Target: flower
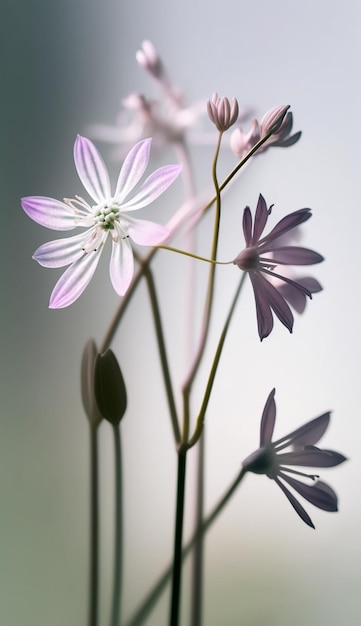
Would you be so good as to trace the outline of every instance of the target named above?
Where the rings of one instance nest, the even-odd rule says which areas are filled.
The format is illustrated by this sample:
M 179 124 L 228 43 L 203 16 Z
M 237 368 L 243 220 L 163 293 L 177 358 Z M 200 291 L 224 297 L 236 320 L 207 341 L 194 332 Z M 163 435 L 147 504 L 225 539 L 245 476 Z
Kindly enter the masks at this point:
M 74 147 L 74 161 L 80 179 L 95 204 L 90 204 L 80 196 L 62 202 L 52 198 L 37 196 L 21 198 L 22 208 L 33 220 L 46 227 L 56 230 L 69 230 L 79 227 L 87 230 L 72 237 L 52 241 L 38 248 L 32 257 L 45 267 L 61 267 L 70 265 L 56 284 L 50 298 L 49 308 L 64 308 L 73 303 L 83 292 L 91 280 L 99 261 L 102 250 L 110 234 L 112 241 L 112 250 L 110 264 L 110 278 L 116 292 L 121 296 L 126 293 L 134 274 L 134 262 L 130 239 L 140 245 L 157 245 L 168 237 L 169 231 L 166 227 L 150 221 L 136 219 L 126 214 L 148 205 L 165 191 L 179 174 L 181 166 L 175 165 L 163 166 L 151 174 L 132 197 L 130 195 L 144 173 L 148 163 L 151 139 L 146 139 L 136 144 L 128 154 L 121 168 L 114 194 L 111 194 L 109 176 L 101 156 L 91 141 L 78 135 Z
M 314 528 L 312 520 L 299 502 L 284 483 L 286 483 L 304 498 L 318 508 L 331 512 L 337 511 L 337 495 L 329 485 L 317 479 L 317 475 L 304 473 L 285 466 L 289 465 L 299 467 L 334 467 L 344 462 L 346 457 L 335 451 L 317 448 L 315 445 L 323 435 L 329 425 L 330 417 L 330 412 L 325 413 L 301 426 L 289 434 L 274 442 L 272 440 L 276 416 L 275 389 L 269 394 L 262 415 L 260 433 L 260 447 L 243 461 L 242 467 L 244 472 L 248 471 L 258 474 L 265 474 L 279 486 L 297 513 L 306 524 Z M 293 478 L 289 474 L 307 477 L 316 482 L 310 485 Z M 282 452 L 289 446 L 293 447 L 291 452 Z
M 217 93 L 214 93 L 211 100 L 207 101 L 207 109 L 209 118 L 215 125 L 220 132 L 223 132 L 227 130 L 237 121 L 239 110 L 238 101 L 234 98 L 232 98 L 232 106 L 230 103 L 228 98 L 224 97 L 219 97 Z
M 281 105 L 266 112 L 260 122 L 256 119 L 252 120 L 250 129 L 247 134 L 240 128 L 236 128 L 230 136 L 230 146 L 235 155 L 242 159 L 270 130 L 274 129 L 273 133 L 263 144 L 258 150 L 257 153 L 265 152 L 270 146 L 281 147 L 288 147 L 293 145 L 298 141 L 301 136 L 301 130 L 291 135 L 292 125 L 293 127 L 293 113 L 288 111 L 289 105 Z M 280 118 L 282 120 L 279 125 Z
M 258 201 L 252 230 L 252 215 L 249 207 L 245 208 L 243 216 L 243 230 L 247 247 L 232 261 L 241 269 L 248 272 L 252 283 L 255 298 L 259 337 L 262 340 L 269 335 L 273 327 L 273 311 L 281 322 L 291 333 L 293 328 L 293 315 L 286 299 L 293 305 L 295 290 L 311 298 L 312 293 L 320 289 L 319 283 L 310 284 L 308 279 L 297 281 L 292 280 L 286 276 L 274 272 L 274 268 L 278 265 L 309 265 L 321 262 L 324 258 L 319 254 L 309 249 L 297 246 L 281 245 L 281 236 L 308 220 L 311 216 L 311 210 L 307 208 L 301 209 L 286 216 L 265 237 L 261 237 L 271 212 L 272 206 L 268 209 L 263 197 L 260 193 Z M 283 295 L 281 290 L 271 283 L 263 274 L 279 279 L 288 285 L 287 293 Z

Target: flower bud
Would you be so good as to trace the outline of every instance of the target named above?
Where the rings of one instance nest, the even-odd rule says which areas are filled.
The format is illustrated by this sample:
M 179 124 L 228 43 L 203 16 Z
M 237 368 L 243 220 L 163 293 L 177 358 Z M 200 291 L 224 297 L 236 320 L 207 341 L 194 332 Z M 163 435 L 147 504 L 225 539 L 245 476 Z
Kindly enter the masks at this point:
M 142 48 L 136 52 L 136 59 L 141 66 L 147 71 L 155 78 L 158 79 L 162 78 L 163 74 L 164 74 L 163 65 L 161 60 L 153 45 L 148 39 L 142 42 Z
M 217 93 L 213 93 L 212 100 L 207 101 L 207 109 L 209 118 L 215 125 L 220 132 L 224 132 L 237 121 L 239 112 L 238 101 L 234 98 L 232 98 L 232 106 L 227 97 L 219 97 Z
M 102 420 L 102 416 L 99 410 L 95 399 L 94 390 L 94 369 L 97 352 L 97 348 L 93 339 L 89 339 L 84 349 L 82 357 L 81 368 L 81 387 L 82 399 L 85 412 L 92 426 L 97 427 Z
M 118 425 L 125 412 L 127 404 L 127 398 L 124 380 L 119 365 L 115 356 L 111 350 L 107 350 L 103 355 L 98 354 L 95 361 L 94 378 L 94 389 L 96 401 L 99 410 L 102 416 L 113 425 Z
M 285 117 L 290 105 L 281 105 L 271 109 L 265 113 L 260 123 L 261 137 L 263 137 L 271 132 L 274 133 L 279 129 Z

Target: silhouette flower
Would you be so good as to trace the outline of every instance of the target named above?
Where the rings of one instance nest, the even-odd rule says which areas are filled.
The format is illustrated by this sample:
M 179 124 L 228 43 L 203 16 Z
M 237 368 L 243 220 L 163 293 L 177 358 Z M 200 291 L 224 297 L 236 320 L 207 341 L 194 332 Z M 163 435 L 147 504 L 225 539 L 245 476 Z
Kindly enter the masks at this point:
M 132 197 L 131 193 L 143 175 L 148 164 L 151 139 L 142 140 L 132 148 L 122 165 L 114 195 L 111 194 L 109 176 L 101 156 L 91 141 L 78 135 L 74 147 L 74 161 L 80 179 L 95 204 L 91 205 L 80 196 L 62 202 L 51 198 L 35 196 L 22 198 L 22 208 L 33 220 L 46 227 L 56 230 L 70 230 L 78 227 L 87 228 L 85 232 L 66 239 L 59 239 L 43 245 L 35 251 L 33 258 L 46 267 L 57 267 L 70 266 L 59 279 L 51 295 L 49 308 L 64 308 L 73 303 L 83 292 L 91 280 L 99 261 L 102 250 L 110 233 L 112 241 L 112 250 L 110 264 L 110 278 L 116 292 L 121 296 L 126 293 L 134 273 L 134 259 L 129 239 L 140 245 L 157 245 L 166 239 L 169 234 L 168 228 L 153 222 L 135 219 L 126 214 L 144 207 L 160 196 L 178 176 L 181 166 L 177 165 L 164 166 L 152 173 Z
M 297 513 L 306 524 L 314 528 L 312 520 L 302 506 L 284 483 L 286 483 L 308 501 L 318 508 L 331 512 L 337 511 L 337 496 L 330 486 L 319 480 L 310 485 L 293 478 L 289 474 L 307 477 L 314 481 L 319 477 L 314 474 L 309 474 L 291 469 L 287 466 L 323 468 L 337 466 L 347 459 L 341 454 L 331 450 L 320 449 L 314 446 L 323 435 L 327 428 L 330 420 L 330 412 L 325 413 L 302 426 L 279 440 L 272 442 L 273 432 L 276 418 L 275 389 L 269 394 L 262 415 L 260 433 L 260 447 L 243 461 L 243 470 L 259 474 L 265 474 L 276 482 L 286 496 Z M 291 446 L 291 451 L 283 453 L 284 449 Z
M 294 295 L 295 290 L 311 298 L 313 292 L 320 290 L 308 280 L 295 281 L 274 271 L 277 265 L 309 265 L 321 262 L 324 258 L 319 254 L 309 249 L 297 246 L 282 245 L 281 237 L 310 218 L 311 210 L 307 208 L 296 211 L 283 218 L 271 231 L 268 235 L 261 237 L 265 227 L 272 208 L 267 209 L 266 201 L 260 194 L 253 223 L 250 208 L 245 208 L 243 216 L 243 229 L 246 243 L 246 247 L 235 259 L 233 263 L 243 270 L 248 272 L 252 283 L 255 297 L 259 336 L 261 340 L 269 335 L 273 327 L 273 311 L 281 322 L 292 332 L 293 326 L 293 315 L 286 300 L 295 300 Z M 289 286 L 284 296 L 281 289 L 274 286 L 271 281 L 266 278 L 263 274 L 278 278 Z

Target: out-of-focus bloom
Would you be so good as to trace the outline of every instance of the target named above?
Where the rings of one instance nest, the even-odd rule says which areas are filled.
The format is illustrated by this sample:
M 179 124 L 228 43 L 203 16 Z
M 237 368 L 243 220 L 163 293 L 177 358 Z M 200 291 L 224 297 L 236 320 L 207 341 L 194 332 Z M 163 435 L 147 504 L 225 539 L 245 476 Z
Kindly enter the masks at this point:
M 293 124 L 293 113 L 288 111 L 289 106 L 281 105 L 266 112 L 260 122 L 256 119 L 252 120 L 250 130 L 246 133 L 240 128 L 236 128 L 232 133 L 230 137 L 230 145 L 232 150 L 239 158 L 243 158 L 271 129 L 275 127 L 274 133 L 271 136 L 259 149 L 257 153 L 265 152 L 270 146 L 281 147 L 288 147 L 296 143 L 299 139 L 301 135 L 301 131 L 290 135 Z M 280 119 L 282 120 L 279 126 L 278 125 Z
M 155 78 L 159 80 L 164 76 L 164 69 L 163 64 L 153 44 L 148 40 L 144 40 L 141 47 L 136 53 L 136 59 L 141 66 L 147 71 Z
M 127 396 L 125 384 L 122 373 L 117 360 L 112 350 L 108 350 L 102 355 L 98 354 L 95 361 L 94 372 L 94 392 L 98 408 L 102 416 L 113 425 L 118 425 L 126 410 L 127 404 Z
M 295 290 L 311 298 L 312 290 L 307 285 L 307 281 L 295 281 L 274 271 L 276 265 L 309 265 L 321 262 L 324 258 L 319 254 L 309 249 L 297 246 L 284 246 L 281 239 L 284 235 L 304 222 L 311 217 L 311 210 L 307 208 L 296 211 L 283 218 L 266 236 L 262 237 L 272 206 L 268 210 L 264 197 L 260 194 L 253 223 L 250 208 L 246 206 L 243 216 L 243 230 L 246 244 L 246 248 L 232 261 L 241 269 L 248 272 L 252 283 L 255 298 L 259 335 L 261 340 L 269 335 L 273 327 L 273 311 L 281 322 L 292 332 L 293 324 L 293 314 L 286 300 L 293 302 Z M 276 288 L 263 274 L 280 279 L 289 287 L 284 296 L 281 290 Z
M 272 438 L 276 419 L 275 388 L 269 395 L 262 414 L 260 433 L 260 447 L 243 461 L 243 470 L 259 474 L 265 474 L 279 486 L 297 513 L 306 524 L 314 528 L 312 520 L 299 502 L 284 483 L 288 485 L 304 498 L 315 506 L 326 511 L 333 512 L 337 511 L 337 496 L 331 487 L 318 479 L 318 475 L 305 473 L 288 467 L 307 467 L 324 468 L 337 466 L 345 461 L 346 457 L 335 451 L 317 448 L 315 445 L 323 435 L 327 428 L 330 420 L 330 412 L 325 413 L 302 426 L 273 443 Z M 306 477 L 316 482 L 308 484 L 294 478 L 288 474 Z M 283 449 L 291 447 L 291 451 L 285 453 Z
M 215 125 L 220 132 L 223 132 L 229 129 L 238 119 L 239 107 L 236 99 L 232 97 L 232 105 L 227 97 L 219 97 L 217 93 L 214 93 L 211 100 L 207 101 L 207 109 L 209 118 Z
M 74 161 L 80 180 L 95 204 L 90 204 L 80 196 L 62 201 L 51 198 L 37 196 L 22 198 L 22 208 L 33 220 L 46 227 L 56 230 L 71 230 L 78 227 L 85 228 L 85 232 L 69 238 L 52 241 L 42 246 L 35 251 L 33 258 L 46 267 L 61 267 L 70 265 L 56 284 L 50 299 L 50 308 L 64 308 L 73 303 L 83 292 L 93 276 L 106 241 L 110 234 L 112 241 L 112 250 L 110 264 L 110 278 L 116 292 L 121 296 L 126 293 L 134 273 L 134 262 L 130 239 L 140 245 L 153 246 L 162 242 L 169 236 L 169 231 L 165 226 L 149 221 L 132 218 L 128 213 L 145 207 L 161 195 L 178 176 L 181 166 L 177 165 L 170 165 L 162 167 L 152 173 L 135 193 L 130 195 L 143 175 L 148 164 L 151 139 L 146 139 L 136 144 L 128 154 L 121 168 L 114 194 L 111 193 L 109 175 L 101 156 L 92 142 L 78 135 L 74 147 Z

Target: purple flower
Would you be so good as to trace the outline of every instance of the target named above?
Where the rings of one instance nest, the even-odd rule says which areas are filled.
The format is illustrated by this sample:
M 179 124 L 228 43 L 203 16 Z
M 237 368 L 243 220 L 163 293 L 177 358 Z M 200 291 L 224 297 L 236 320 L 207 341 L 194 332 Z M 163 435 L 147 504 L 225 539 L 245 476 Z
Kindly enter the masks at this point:
M 314 446 L 326 431 L 330 420 L 330 413 L 328 412 L 310 421 L 279 440 L 272 442 L 273 432 L 276 418 L 275 389 L 269 394 L 262 415 L 260 433 L 260 448 L 246 458 L 242 465 L 244 471 L 248 471 L 258 474 L 265 474 L 276 482 L 286 496 L 297 513 L 306 524 L 314 528 L 312 521 L 306 511 L 284 483 L 288 485 L 304 498 L 318 508 L 332 512 L 337 511 L 337 496 L 331 487 L 320 480 L 316 480 L 318 476 L 291 469 L 287 466 L 324 468 L 337 466 L 345 461 L 346 457 L 339 453 L 331 450 L 320 449 Z M 316 482 L 309 485 L 294 478 L 288 474 L 303 476 Z M 291 451 L 284 453 L 284 449 L 291 446 Z
M 121 168 L 114 194 L 111 193 L 109 176 L 101 156 L 91 141 L 78 135 L 74 147 L 74 161 L 80 179 L 94 204 L 90 204 L 80 196 L 62 202 L 52 198 L 36 196 L 23 198 L 21 202 L 24 210 L 33 220 L 46 227 L 56 230 L 70 230 L 79 227 L 87 230 L 72 237 L 52 241 L 38 248 L 32 257 L 45 267 L 57 267 L 70 266 L 63 274 L 55 286 L 50 299 L 49 308 L 64 308 L 73 303 L 83 292 L 92 278 L 109 234 L 112 241 L 112 250 L 110 264 L 110 278 L 116 292 L 121 296 L 126 293 L 134 274 L 134 262 L 130 239 L 140 245 L 157 245 L 166 239 L 169 234 L 168 228 L 153 222 L 134 218 L 127 214 L 147 206 L 164 192 L 179 174 L 181 166 L 177 165 L 164 166 L 152 173 L 131 197 L 131 193 L 143 175 L 148 164 L 151 139 L 146 139 L 136 144 L 127 155 Z
M 319 291 L 321 287 L 317 281 L 313 282 L 309 279 L 302 279 L 297 282 L 274 271 L 277 265 L 309 265 L 321 262 L 324 258 L 319 254 L 309 249 L 297 246 L 282 245 L 281 237 L 307 220 L 311 217 L 311 210 L 307 208 L 296 211 L 286 216 L 265 236 L 261 237 L 265 227 L 272 208 L 268 209 L 264 198 L 260 194 L 253 223 L 250 209 L 246 206 L 243 216 L 243 230 L 247 247 L 232 261 L 241 269 L 248 272 L 252 283 L 255 299 L 259 334 L 261 341 L 269 335 L 273 327 L 273 311 L 284 326 L 292 333 L 293 323 L 293 315 L 287 300 L 293 305 L 296 300 L 295 293 L 299 291 L 303 299 L 306 295 L 311 298 L 313 292 Z M 274 276 L 287 284 L 287 289 L 283 295 L 281 288 L 276 288 L 272 283 Z M 267 280 L 267 276 L 273 277 Z

